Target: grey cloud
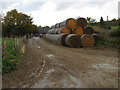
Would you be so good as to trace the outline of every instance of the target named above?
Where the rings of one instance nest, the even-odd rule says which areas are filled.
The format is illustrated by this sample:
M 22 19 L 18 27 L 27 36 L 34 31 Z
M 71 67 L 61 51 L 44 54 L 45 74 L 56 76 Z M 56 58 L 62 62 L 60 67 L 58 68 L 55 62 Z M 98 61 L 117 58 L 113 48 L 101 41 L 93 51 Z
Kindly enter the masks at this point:
M 32 11 L 36 10 L 44 5 L 45 2 L 32 2 L 24 5 L 23 2 L 17 2 L 20 4 L 16 6 L 15 9 L 19 10 L 21 12 L 26 12 L 24 11 L 28 12 L 26 11 Z M 10 6 L 15 3 L 18 3 L 16 2 L 2 2 L 2 10 L 4 10 L 8 8 Z
M 57 6 L 56 10 L 63 10 L 69 8 L 71 6 L 73 6 L 77 8 L 78 6 L 78 8 L 91 7 L 100 7 L 105 6 L 103 5 L 108 2 L 103 1 L 105 2 L 94 2 L 96 1 L 92 2 L 88 1 L 89 2 L 84 2 L 80 1 L 82 2 L 59 2 Z
M 25 10 L 27 12 L 36 10 L 43 6 L 45 2 L 34 2 L 30 3 L 26 5 L 21 5 L 17 7 L 20 11 L 24 12 Z
M 56 10 L 63 10 L 68 8 L 74 4 L 76 2 L 59 2 L 57 6 Z
M 104 4 L 108 3 L 106 2 L 88 2 L 85 4 L 89 6 L 92 7 L 90 6 L 95 7 L 93 6 L 97 7 L 95 6 L 100 7 L 104 6 Z
M 2 10 L 8 9 L 7 8 L 13 4 L 15 3 L 13 2 L 1 2 L 2 8 L 1 6 Z

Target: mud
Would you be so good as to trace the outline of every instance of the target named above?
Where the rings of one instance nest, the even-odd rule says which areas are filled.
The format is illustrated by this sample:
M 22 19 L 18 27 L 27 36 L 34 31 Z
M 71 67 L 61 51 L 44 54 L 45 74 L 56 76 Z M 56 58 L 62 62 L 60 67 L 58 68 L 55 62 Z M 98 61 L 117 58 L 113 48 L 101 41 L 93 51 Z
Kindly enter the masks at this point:
M 26 44 L 26 50 L 24 55 L 22 56 L 17 64 L 16 70 L 11 72 L 7 74 L 4 74 L 2 80 L 3 88 L 117 88 L 118 86 L 118 50 L 114 48 L 110 48 L 103 46 L 94 47 L 86 48 L 71 48 L 54 44 L 51 43 L 41 38 L 34 38 L 36 37 L 29 39 Z

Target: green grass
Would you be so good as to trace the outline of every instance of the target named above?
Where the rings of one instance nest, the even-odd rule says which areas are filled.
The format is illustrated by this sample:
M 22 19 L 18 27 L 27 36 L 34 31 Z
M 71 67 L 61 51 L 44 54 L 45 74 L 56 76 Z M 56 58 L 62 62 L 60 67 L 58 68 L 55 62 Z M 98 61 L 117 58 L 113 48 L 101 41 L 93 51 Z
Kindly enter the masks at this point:
M 118 29 L 120 26 L 110 26 L 113 27 L 114 30 L 118 30 Z
M 0 39 L 0 46 L 2 43 L 2 39 Z
M 19 51 L 20 47 L 19 49 L 14 48 L 13 50 L 13 47 L 15 43 L 15 39 L 2 39 L 2 42 L 4 42 L 5 40 L 6 44 L 6 50 L 5 50 L 2 48 L 3 49 L 2 52 L 3 53 L 2 58 L 2 72 L 5 73 L 9 72 L 15 69 L 16 64 L 20 55 L 21 55 L 21 52 Z

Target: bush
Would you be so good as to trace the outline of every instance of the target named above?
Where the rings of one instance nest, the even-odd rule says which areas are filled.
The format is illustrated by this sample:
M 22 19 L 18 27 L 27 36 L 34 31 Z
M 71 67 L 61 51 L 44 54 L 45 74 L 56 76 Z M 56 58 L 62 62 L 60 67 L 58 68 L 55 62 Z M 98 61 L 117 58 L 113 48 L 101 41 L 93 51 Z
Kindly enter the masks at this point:
M 119 29 L 114 31 L 110 33 L 110 36 L 115 37 L 120 37 L 120 27 Z
M 2 58 L 2 73 L 7 73 L 11 71 L 16 69 L 16 63 L 18 62 L 18 58 L 21 54 L 20 49 L 22 48 L 16 48 L 12 45 L 15 45 L 15 39 L 3 39 L 3 43 L 5 40 L 6 44 L 6 49 L 2 48 L 3 50 L 1 51 L 3 51 L 2 55 L 3 53 Z
M 99 41 L 94 44 L 96 45 L 105 45 L 105 38 L 102 36 L 100 36 L 100 40 Z

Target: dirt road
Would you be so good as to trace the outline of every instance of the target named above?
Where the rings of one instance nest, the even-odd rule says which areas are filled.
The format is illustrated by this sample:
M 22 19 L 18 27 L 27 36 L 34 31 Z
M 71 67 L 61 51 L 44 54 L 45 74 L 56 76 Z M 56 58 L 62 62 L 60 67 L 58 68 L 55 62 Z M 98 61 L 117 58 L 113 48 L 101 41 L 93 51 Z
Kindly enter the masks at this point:
M 41 38 L 40 38 L 35 37 L 28 40 L 26 46 L 26 50 L 25 54 L 21 57 L 18 63 L 17 68 L 16 70 L 11 72 L 12 73 L 4 74 L 3 77 L 3 88 L 16 88 L 20 87 L 25 88 L 60 88 L 88 88 L 113 88 L 118 87 L 118 53 L 117 49 L 104 47 L 103 46 L 86 48 L 71 48 L 63 46 L 53 44 Z

